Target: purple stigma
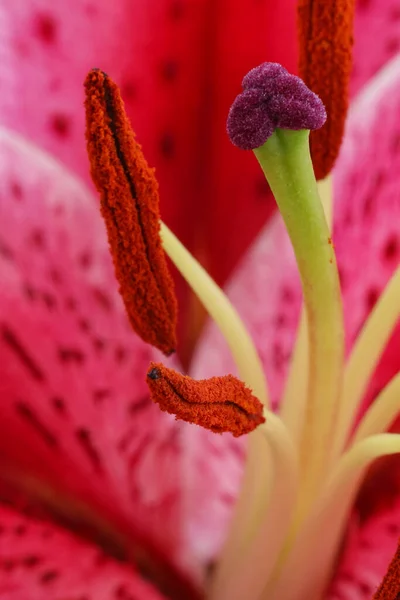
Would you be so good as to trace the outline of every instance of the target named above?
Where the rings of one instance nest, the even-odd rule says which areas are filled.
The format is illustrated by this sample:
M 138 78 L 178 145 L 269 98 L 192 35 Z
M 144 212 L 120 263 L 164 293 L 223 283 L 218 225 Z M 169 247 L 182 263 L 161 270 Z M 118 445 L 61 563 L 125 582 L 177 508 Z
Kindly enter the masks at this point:
M 327 117 L 324 105 L 319 97 L 308 88 L 300 78 L 291 74 L 283 67 L 277 63 L 264 63 L 249 72 L 242 81 L 243 92 L 237 96 L 230 109 L 227 122 L 227 132 L 233 144 L 242 149 L 248 150 L 257 148 L 263 145 L 272 134 L 276 128 L 295 130 L 309 129 L 314 130 L 320 128 L 325 122 Z

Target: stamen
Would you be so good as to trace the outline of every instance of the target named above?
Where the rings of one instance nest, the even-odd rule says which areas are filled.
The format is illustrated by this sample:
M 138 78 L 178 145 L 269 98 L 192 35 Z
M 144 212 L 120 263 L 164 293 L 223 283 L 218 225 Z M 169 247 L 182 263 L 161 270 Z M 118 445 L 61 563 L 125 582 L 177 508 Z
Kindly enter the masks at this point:
M 236 549 L 236 553 L 222 553 L 210 592 L 210 600 L 241 600 L 245 598 L 259 598 L 265 586 L 271 571 L 274 567 L 286 533 L 289 527 L 290 519 L 295 502 L 298 480 L 298 468 L 297 453 L 285 427 L 277 416 L 268 412 L 266 423 L 260 427 L 257 431 L 264 435 L 270 448 L 273 468 L 273 485 L 270 497 L 266 498 L 264 505 L 260 507 L 257 517 L 257 528 L 249 539 L 240 547 Z
M 394 421 L 399 412 L 400 406 L 400 373 L 397 373 L 374 400 L 357 427 L 353 437 L 353 444 L 373 434 L 384 432 Z
M 373 600 L 398 600 L 400 596 L 400 542 L 387 572 L 381 584 L 373 598 Z
M 251 388 L 259 400 L 268 407 L 269 403 L 268 387 L 262 363 L 251 337 L 239 315 L 229 299 L 206 271 L 167 227 L 163 222 L 161 228 L 161 237 L 165 251 L 169 257 L 193 291 L 198 297 L 208 313 L 218 326 L 228 345 L 238 370 L 240 378 Z
M 168 368 L 161 364 L 151 363 L 150 369 L 147 375 L 147 382 L 150 389 L 152 400 L 158 404 L 162 410 L 176 415 L 176 418 L 199 425 L 216 433 L 230 432 L 236 437 L 249 433 L 265 421 L 263 414 L 263 405 L 241 381 L 233 376 L 229 375 L 197 381 Z
M 357 338 L 345 369 L 342 394 L 341 394 L 337 429 L 333 449 L 334 456 L 338 456 L 346 444 L 358 407 L 381 355 L 400 317 L 400 267 L 395 272 L 383 291 Z
M 315 503 L 301 531 L 284 563 L 284 568 L 263 599 L 274 600 L 296 600 L 300 598 L 319 598 L 326 587 L 331 571 L 334 558 L 346 523 L 347 517 L 367 469 L 373 460 L 400 452 L 400 435 L 387 433 L 372 436 L 358 443 L 341 458 L 323 489 L 321 495 Z
M 176 348 L 176 330 L 177 308 L 172 279 L 168 271 L 159 235 L 159 206 L 158 185 L 153 171 L 148 165 L 136 140 L 125 112 L 123 103 L 117 86 L 106 74 L 98 70 L 91 70 L 85 81 L 86 95 L 86 130 L 87 146 L 91 167 L 91 175 L 100 195 L 102 214 L 106 224 L 109 242 L 121 294 L 132 326 L 143 339 L 168 355 Z
M 352 59 L 354 0 L 298 0 L 298 26 L 300 57 L 299 69 L 301 78 L 322 100 L 326 107 L 328 116 L 326 124 L 319 130 L 310 134 L 311 152 L 316 178 L 321 180 L 330 172 L 338 155 L 343 135 L 349 100 L 348 90 Z

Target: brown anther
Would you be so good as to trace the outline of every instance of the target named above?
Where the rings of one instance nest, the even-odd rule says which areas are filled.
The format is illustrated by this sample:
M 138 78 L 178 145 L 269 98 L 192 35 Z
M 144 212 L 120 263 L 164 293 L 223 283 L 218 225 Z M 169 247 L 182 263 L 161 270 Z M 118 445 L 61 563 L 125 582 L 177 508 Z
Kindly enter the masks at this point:
M 300 61 L 299 66 L 299 74 L 306 84 L 314 92 L 320 96 L 327 110 L 327 121 L 321 129 L 311 132 L 310 138 L 311 152 L 316 178 L 321 180 L 330 172 L 338 155 L 343 135 L 349 100 L 348 88 L 352 61 L 354 0 L 298 0 L 298 26 Z
M 179 419 L 199 425 L 216 433 L 230 432 L 236 437 L 249 433 L 265 421 L 262 404 L 240 380 L 231 375 L 222 376 L 198 381 L 168 368 L 161 364 L 151 363 L 147 376 L 147 381 L 151 394 L 152 400 L 158 404 L 162 410 L 175 415 Z
M 400 542 L 396 552 L 396 553 L 381 584 L 373 597 L 373 600 L 400 600 Z
M 85 81 L 86 135 L 92 178 L 100 194 L 102 214 L 107 228 L 108 238 L 120 291 L 132 326 L 141 338 L 167 354 L 172 354 L 176 346 L 176 334 L 177 306 L 172 279 L 169 273 L 159 234 L 160 224 L 158 186 L 153 169 L 149 168 L 127 118 L 118 87 L 106 74 L 99 70 L 90 71 Z

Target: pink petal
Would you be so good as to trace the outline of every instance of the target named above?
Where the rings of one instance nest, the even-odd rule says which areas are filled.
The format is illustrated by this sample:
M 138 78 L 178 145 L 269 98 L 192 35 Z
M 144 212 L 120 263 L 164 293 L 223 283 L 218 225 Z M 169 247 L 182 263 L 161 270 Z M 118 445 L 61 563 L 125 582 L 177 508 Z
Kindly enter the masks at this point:
M 57 163 L 15 135 L 2 130 L 0 134 L 0 394 L 2 402 L 0 429 L 1 474 L 34 495 L 44 496 L 39 480 L 57 492 L 56 504 L 62 513 L 70 511 L 69 504 L 82 504 L 140 544 L 157 547 L 157 551 L 172 560 L 180 551 L 183 536 L 180 512 L 182 497 L 180 426 L 161 412 L 149 400 L 145 376 L 152 353 L 150 347 L 141 342 L 130 329 L 118 294 L 105 238 L 105 231 L 93 199 L 84 187 Z M 185 556 L 186 562 L 193 560 L 193 556 Z
M 400 110 L 400 56 L 389 63 L 384 72 L 372 81 L 352 107 L 345 139 L 335 172 L 335 243 L 342 280 L 348 350 L 379 294 L 398 264 L 400 256 L 400 237 L 398 224 L 400 220 L 400 125 L 398 117 Z M 280 220 L 276 217 L 262 232 L 235 273 L 228 288 L 229 295 L 247 325 L 261 356 L 270 385 L 273 401 L 277 402 L 283 387 L 300 307 L 301 294 L 292 251 Z M 226 346 L 219 333 L 213 325 L 209 325 L 198 346 L 193 368 L 194 377 L 202 377 L 236 371 Z M 400 332 L 398 328 L 381 362 L 369 392 L 376 391 L 400 368 L 400 356 L 398 352 Z M 230 454 L 234 463 L 233 448 L 227 445 L 219 452 Z M 238 485 L 240 469 L 232 468 Z M 240 453 L 236 462 L 240 464 Z
M 398 494 L 389 506 L 382 508 L 364 521 L 356 514 L 351 519 L 345 550 L 341 558 L 334 581 L 331 586 L 327 595 L 327 600 L 371 600 L 386 572 L 389 564 L 396 550 L 400 533 L 400 490 L 397 490 Z
M 164 597 L 129 566 L 118 562 L 105 555 L 102 550 L 80 540 L 49 522 L 43 522 L 18 513 L 1 505 L 0 510 L 0 597 L 10 600 L 41 600 L 57 598 L 67 598 L 84 600 L 160 600 Z
M 400 8 L 397 0 L 357 0 L 354 34 L 355 39 L 354 54 L 354 64 L 351 82 L 351 94 L 355 95 L 369 79 L 373 77 L 400 49 Z
M 269 215 L 272 205 L 252 160 L 248 157 L 246 165 L 247 178 L 234 181 L 232 174 L 242 155 L 230 146 L 225 133 L 225 121 L 229 106 L 238 91 L 243 73 L 264 60 L 279 60 L 292 69 L 296 66 L 294 0 L 243 3 L 239 1 L 211 4 L 204 0 L 158 0 L 110 2 L 106 1 L 75 0 L 71 3 L 22 0 L 16 4 L 2 0 L 2 55 L 0 111 L 2 122 L 39 144 L 87 181 L 89 172 L 83 133 L 83 79 L 90 68 L 97 66 L 108 72 L 119 84 L 134 126 L 150 163 L 156 167 L 161 187 L 163 217 L 189 247 L 207 259 L 219 281 L 223 279 Z M 246 225 L 241 236 L 232 235 L 239 225 Z

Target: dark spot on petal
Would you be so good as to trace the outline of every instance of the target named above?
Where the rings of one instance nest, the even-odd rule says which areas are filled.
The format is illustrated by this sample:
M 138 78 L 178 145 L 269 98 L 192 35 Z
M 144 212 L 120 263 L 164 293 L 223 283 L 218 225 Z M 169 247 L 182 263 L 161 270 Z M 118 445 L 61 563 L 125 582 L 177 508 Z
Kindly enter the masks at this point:
M 78 320 L 78 325 L 79 327 L 83 332 L 88 333 L 90 330 L 90 324 L 86 319 L 82 318 Z
M 394 6 L 389 12 L 389 20 L 393 21 L 397 21 L 400 20 L 400 7 L 398 7 Z
M 386 527 L 387 531 L 392 535 L 397 537 L 399 533 L 400 529 L 400 524 L 393 522 L 392 523 L 388 523 Z
M 173 157 L 175 153 L 175 144 L 173 136 L 169 133 L 166 133 L 161 137 L 160 142 L 160 151 L 163 156 L 168 159 L 174 158 Z
M 43 249 L 45 246 L 45 236 L 43 231 L 39 229 L 36 229 L 32 231 L 31 236 L 31 242 L 35 247 L 39 249 Z
M 57 284 L 61 284 L 63 280 L 63 278 L 61 272 L 57 269 L 53 267 L 49 271 L 49 276 L 53 283 Z
M 129 80 L 124 82 L 121 85 L 121 94 L 124 100 L 127 101 L 131 101 L 137 98 L 137 86 L 131 81 Z
M 111 311 L 112 309 L 112 303 L 109 297 L 104 291 L 99 288 L 93 288 L 93 295 L 95 299 L 100 305 L 101 307 L 107 311 Z
M 358 0 L 357 6 L 362 9 L 366 9 L 370 7 L 371 1 L 372 0 Z
M 43 371 L 27 351 L 18 337 L 7 325 L 3 324 L 1 327 L 1 335 L 3 340 L 14 355 L 35 380 L 42 382 L 45 380 Z
M 103 339 L 99 338 L 94 338 L 93 341 L 94 348 L 99 352 L 101 352 L 105 347 L 105 342 Z
M 86 4 L 85 10 L 88 15 L 92 17 L 97 15 L 98 13 L 98 7 L 93 4 L 88 4 L 87 6 Z
M 400 134 L 396 132 L 393 136 L 391 140 L 391 151 L 396 154 L 397 153 L 400 151 Z
M 67 297 L 65 301 L 65 305 L 67 309 L 71 311 L 75 311 L 77 307 L 77 303 L 75 299 L 72 297 Z
M 272 357 L 274 366 L 277 371 L 280 371 L 285 365 L 287 361 L 288 357 L 287 353 L 285 353 L 279 343 L 275 342 L 273 348 L 273 353 Z
M 282 313 L 276 316 L 275 323 L 276 327 L 279 329 L 284 328 L 287 323 L 287 319 L 286 314 Z
M 110 392 L 111 393 L 109 389 L 98 389 L 93 391 L 93 399 L 95 404 L 101 404 L 106 398 L 110 396 Z
M 28 555 L 24 557 L 23 557 L 21 562 L 24 567 L 28 568 L 32 568 L 36 567 L 43 560 L 36 555 Z
M 295 295 L 294 291 L 290 288 L 286 286 L 285 285 L 282 289 L 281 294 L 282 301 L 285 303 L 292 304 L 295 300 Z
M 88 268 L 92 265 L 93 259 L 92 254 L 88 251 L 86 251 L 81 254 L 78 260 L 80 265 L 83 269 L 87 269 Z
M 54 449 L 58 446 L 57 438 L 54 435 L 38 418 L 35 412 L 29 405 L 22 401 L 18 401 L 15 405 L 16 410 L 20 417 L 30 426 L 37 432 L 47 445 Z
M 51 403 L 55 410 L 60 414 L 65 415 L 66 413 L 66 408 L 64 399 L 58 396 L 55 396 L 51 398 Z
M 261 173 L 256 179 L 255 184 L 255 192 L 256 196 L 265 199 L 265 198 L 270 192 L 270 188 L 265 178 Z
M 10 184 L 10 191 L 15 200 L 20 201 L 23 199 L 23 192 L 22 187 L 20 183 L 16 181 L 11 181 Z
M 179 69 L 178 64 L 176 61 L 172 60 L 168 60 L 164 62 L 163 62 L 160 69 L 161 75 L 164 80 L 169 83 L 174 81 L 176 79 Z
M 399 246 L 399 238 L 394 234 L 390 237 L 389 237 L 384 246 L 382 254 L 384 260 L 390 262 L 394 260 L 398 256 L 400 247 Z
M 373 287 L 368 290 L 366 294 L 365 299 L 366 306 L 368 311 L 371 311 L 372 309 L 375 305 L 379 297 L 379 290 Z
M 0 255 L 4 258 L 8 260 L 13 260 L 13 254 L 10 248 L 3 243 L 5 242 L 0 241 Z
M 42 298 L 48 310 L 52 311 L 56 306 L 57 302 L 55 296 L 47 292 L 42 292 Z
M 27 526 L 23 524 L 19 524 L 21 525 L 16 526 L 14 530 L 15 535 L 19 536 L 23 536 L 26 532 L 27 530 Z
M 32 302 L 33 301 L 37 298 L 37 292 L 33 286 L 32 286 L 28 283 L 24 283 L 22 290 L 27 299 Z
M 371 585 L 365 582 L 361 581 L 359 581 L 358 583 L 357 581 L 357 586 L 362 595 L 366 597 L 371 595 L 373 591 L 373 589 Z
M 48 570 L 41 574 L 39 581 L 41 584 L 46 585 L 51 583 L 55 581 L 59 576 L 60 575 L 58 571 L 54 570 Z
M 83 352 L 77 348 L 68 347 L 63 347 L 58 349 L 58 356 L 60 361 L 64 363 L 73 363 L 81 365 L 85 361 L 85 356 Z
M 386 42 L 385 47 L 388 54 L 396 54 L 399 49 L 400 45 L 400 41 L 396 38 L 392 38 Z
M 7 572 L 11 572 L 16 566 L 16 562 L 10 559 L 3 559 L 0 563 L 1 568 L 5 571 Z
M 62 204 L 58 204 L 54 206 L 54 212 L 55 216 L 59 217 L 63 217 L 63 216 L 65 213 L 65 206 Z
M 124 363 L 128 356 L 128 350 L 121 346 L 118 346 L 115 351 L 115 358 L 118 363 Z
M 76 431 L 76 437 L 82 448 L 88 457 L 97 472 L 99 473 L 103 472 L 103 469 L 100 457 L 97 451 L 94 446 L 92 441 L 90 432 L 86 428 L 81 428 Z
M 65 138 L 69 135 L 70 131 L 70 119 L 66 115 L 62 114 L 53 114 L 50 120 L 50 126 L 57 136 L 61 138 Z
M 185 12 L 185 8 L 184 1 L 182 0 L 175 0 L 171 2 L 169 9 L 169 15 L 172 20 L 179 20 L 184 16 Z
M 57 31 L 57 25 L 54 19 L 50 15 L 46 14 L 37 15 L 36 20 L 35 27 L 37 34 L 43 43 L 50 45 L 55 43 L 56 39 Z
M 132 417 L 136 416 L 137 414 L 143 410 L 148 408 L 148 407 L 153 405 L 148 394 L 142 398 L 138 400 L 130 402 L 127 408 L 129 416 Z

